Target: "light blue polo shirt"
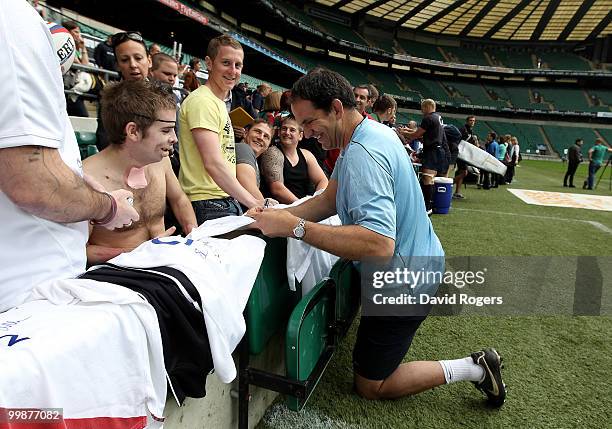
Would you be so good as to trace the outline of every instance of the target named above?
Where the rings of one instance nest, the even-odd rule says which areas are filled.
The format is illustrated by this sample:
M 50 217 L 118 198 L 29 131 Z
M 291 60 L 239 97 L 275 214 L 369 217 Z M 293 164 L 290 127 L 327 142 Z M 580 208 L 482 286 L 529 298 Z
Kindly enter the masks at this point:
M 336 208 L 343 225 L 358 225 L 395 240 L 395 254 L 407 258 L 415 256 L 434 257 L 443 264 L 444 251 L 426 212 L 422 193 L 410 159 L 396 133 L 389 127 L 369 119 L 364 119 L 356 128 L 350 142 L 342 151 L 337 161 L 331 178 L 337 181 Z

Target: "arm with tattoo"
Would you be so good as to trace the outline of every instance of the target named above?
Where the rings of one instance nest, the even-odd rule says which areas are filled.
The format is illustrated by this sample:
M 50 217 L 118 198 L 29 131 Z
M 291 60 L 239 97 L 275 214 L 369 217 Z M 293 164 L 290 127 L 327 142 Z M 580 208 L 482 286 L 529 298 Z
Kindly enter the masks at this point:
M 26 212 L 41 218 L 62 223 L 68 223 L 94 219 L 103 219 L 112 211 L 111 197 L 95 190 L 76 174 L 63 162 L 57 149 L 38 146 L 21 146 L 16 147 L 0 149 L 0 188 L 14 204 Z M 138 220 L 138 215 L 126 200 L 133 195 L 125 189 L 111 192 L 117 203 L 117 214 L 106 227 L 117 227 L 117 221 L 126 223 L 131 219 Z
M 284 184 L 283 172 L 284 158 L 282 151 L 278 148 L 273 146 L 261 155 L 261 172 L 264 179 L 268 184 L 272 196 L 281 203 L 286 204 L 290 204 L 298 199 Z

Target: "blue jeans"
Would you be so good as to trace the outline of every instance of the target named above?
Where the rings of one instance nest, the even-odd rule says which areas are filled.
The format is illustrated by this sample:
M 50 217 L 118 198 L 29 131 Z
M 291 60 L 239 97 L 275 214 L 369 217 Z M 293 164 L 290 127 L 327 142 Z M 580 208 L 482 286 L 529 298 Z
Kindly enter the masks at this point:
M 601 166 L 601 165 L 602 164 L 591 161 L 589 164 L 588 170 L 587 189 L 592 189 L 594 184 L 596 173 Z
M 227 216 L 238 216 L 242 215 L 242 210 L 237 200 L 231 197 L 196 201 L 191 202 L 195 213 L 198 225 L 200 225 L 205 221 Z

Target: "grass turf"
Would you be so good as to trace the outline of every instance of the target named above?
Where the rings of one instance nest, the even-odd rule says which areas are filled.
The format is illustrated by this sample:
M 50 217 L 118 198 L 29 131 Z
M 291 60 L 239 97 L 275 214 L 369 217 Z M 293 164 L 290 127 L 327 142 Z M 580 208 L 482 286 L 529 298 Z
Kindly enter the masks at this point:
M 440 387 L 418 395 L 391 401 L 365 401 L 352 392 L 351 352 L 356 332 L 356 322 L 344 340 L 304 410 L 299 413 L 288 411 L 280 401 L 268 410 L 258 428 L 361 428 L 514 427 L 559 428 L 609 427 L 612 417 L 612 398 L 608 373 L 612 365 L 612 317 L 608 316 L 522 316 L 487 317 L 481 316 L 429 317 L 422 325 L 405 360 L 434 360 L 461 357 L 484 346 L 494 345 L 505 358 L 504 379 L 509 389 L 507 402 L 499 411 L 486 407 L 482 394 L 466 382 Z M 595 221 L 612 230 L 612 212 L 527 205 L 501 187 L 490 191 L 477 190 L 472 184 L 464 192 L 466 200 L 454 201 L 450 215 L 433 217 L 432 222 L 448 256 L 479 255 L 569 255 L 612 256 L 612 235 L 582 221 Z M 524 161 L 517 170 L 516 181 L 510 187 L 557 192 L 587 193 L 580 188 L 586 175 L 586 165 L 581 165 L 576 175 L 576 189 L 562 188 L 565 165 L 556 162 Z M 607 175 L 593 194 L 609 196 Z M 604 295 L 610 297 L 612 286 L 609 277 L 604 276 Z

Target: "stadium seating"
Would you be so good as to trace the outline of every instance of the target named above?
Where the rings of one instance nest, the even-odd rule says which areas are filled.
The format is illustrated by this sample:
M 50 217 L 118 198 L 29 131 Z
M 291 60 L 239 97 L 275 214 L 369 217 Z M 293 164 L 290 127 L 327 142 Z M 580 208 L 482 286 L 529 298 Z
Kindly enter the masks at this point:
M 508 87 L 494 86 L 490 86 L 493 90 L 499 94 L 504 98 L 508 98 L 514 107 L 521 108 L 530 109 L 534 108 L 531 101 L 528 88 L 522 87 L 506 86 Z
M 491 65 L 485 56 L 483 51 L 473 49 L 469 49 L 461 47 L 445 47 L 441 48 L 446 52 L 452 54 L 456 58 L 462 63 L 467 64 L 474 64 L 479 65 L 492 66 Z
M 330 34 L 341 39 L 363 45 L 366 45 L 365 40 L 356 32 L 350 28 L 341 24 L 325 20 L 315 19 L 300 9 L 286 2 L 281 3 L 279 2 L 276 6 L 285 11 L 289 15 L 297 20 L 314 28 L 326 34 Z
M 508 122 L 492 121 L 486 121 L 487 125 L 496 132 L 497 136 L 502 135 L 509 134 L 517 137 L 522 152 L 524 152 L 528 149 L 533 153 L 537 149 L 538 145 L 545 145 L 544 140 L 539 130 L 539 126 L 530 124 L 517 124 Z
M 375 71 L 373 70 L 368 72 L 368 77 L 371 77 L 370 81 L 378 87 L 379 92 L 398 95 L 402 95 L 415 96 L 412 94 L 407 94 L 399 87 L 397 79 L 394 73 L 387 71 Z
M 491 131 L 490 127 L 485 122 L 477 120 L 473 130 L 478 137 L 479 141 L 484 144 L 487 134 Z M 454 125 L 460 129 L 464 126 L 465 122 L 465 118 L 455 118 L 446 116 L 442 113 L 444 124 L 450 124 Z
M 522 52 L 520 53 L 500 50 L 490 52 L 489 55 L 495 58 L 505 66 L 508 67 L 520 69 L 531 69 L 535 68 L 535 65 L 530 54 Z
M 354 85 L 356 85 L 368 83 L 368 78 L 365 73 L 365 69 L 358 67 L 353 66 L 355 65 L 345 62 L 337 62 L 336 61 L 332 62 L 324 63 L 325 66 L 341 74 L 350 82 Z
M 418 78 L 404 74 L 400 76 L 400 80 L 404 89 L 412 93 L 418 94 L 424 98 L 427 98 L 431 96 L 430 92 L 422 83 Z
M 315 27 L 315 23 L 318 22 L 300 9 L 294 6 L 288 2 L 279 2 L 275 6 L 282 10 L 287 14 L 297 20 L 312 27 Z
M 318 20 L 315 23 L 315 28 L 316 28 L 322 31 L 326 34 L 330 34 L 341 39 L 362 45 L 367 45 L 366 41 L 356 32 L 352 29 L 341 24 L 336 23 L 328 21 Z
M 273 49 L 278 53 L 283 56 L 289 59 L 308 70 L 313 68 L 319 65 L 319 61 L 315 58 L 304 55 L 294 50 L 290 51 L 276 44 Z
M 521 147 L 525 149 L 530 149 L 533 153 L 537 149 L 538 145 L 543 145 L 545 144 L 540 125 L 526 124 L 517 124 L 516 126 L 522 134 L 522 138 L 519 137 L 519 143 Z
M 493 100 L 482 85 L 462 82 L 454 82 L 450 83 L 447 83 L 447 86 L 452 86 L 458 90 L 471 104 L 478 105 L 500 107 L 508 107 L 508 103 L 503 100 Z
M 599 128 L 597 130 L 604 139 L 609 145 L 612 145 L 612 129 L 607 129 Z
M 592 69 L 590 65 L 586 60 L 579 56 L 571 53 L 559 52 L 542 52 L 537 54 L 548 67 L 548 68 L 558 70 L 590 70 Z
M 446 101 L 450 99 L 449 95 L 445 90 L 440 82 L 432 80 L 426 79 L 416 78 L 426 90 L 428 97 L 438 101 Z M 460 98 L 456 100 L 459 102 L 464 102 L 464 99 Z
M 248 83 L 250 89 L 254 89 L 259 85 L 263 83 L 266 83 L 271 86 L 272 90 L 275 91 L 283 91 L 286 89 L 285 88 L 267 81 L 259 79 L 243 73 L 240 80 L 242 82 Z
M 447 62 L 443 56 L 435 45 L 428 44 L 420 42 L 398 39 L 400 45 L 408 55 L 416 56 L 417 57 L 430 59 Z
M 545 111 L 552 110 L 552 106 L 548 103 L 546 102 L 542 102 L 538 103 L 534 102 L 533 104 L 532 102 L 530 108 L 532 109 L 541 110 Z
M 394 42 L 392 39 L 388 39 L 371 35 L 363 36 L 370 46 L 392 53 L 396 53 L 394 47 Z
M 597 136 L 592 129 L 588 128 L 570 127 L 547 125 L 543 125 L 542 127 L 555 151 L 561 156 L 563 155 L 565 149 L 569 148 L 574 144 L 575 140 L 579 138 L 583 139 L 585 143 L 582 151 L 584 155 L 586 152 L 592 145 Z
M 321 282 L 303 298 L 294 309 L 287 324 L 286 341 L 286 373 L 288 378 L 299 382 L 306 383 L 306 397 L 301 397 L 297 395 L 287 397 L 288 408 L 295 411 L 301 410 L 326 367 L 321 365 L 330 360 L 338 345 L 350 327 L 360 305 L 359 282 L 358 274 L 351 261 L 341 260 L 334 265 L 328 279 Z
M 522 69 L 532 69 L 537 67 L 536 63 L 538 58 L 543 61 L 543 65 L 551 69 L 572 70 L 592 70 L 591 66 L 587 60 L 575 54 L 567 52 L 539 52 L 535 53 L 523 52 L 515 52 L 504 50 L 494 50 L 488 51 L 489 59 L 484 51 L 472 48 L 445 46 L 439 48 L 435 45 L 411 40 L 397 39 L 397 43 L 407 54 L 422 58 L 443 61 L 447 61 L 440 49 L 444 51 L 450 59 L 466 64 L 471 64 L 489 66 L 498 64 L 508 67 Z M 298 8 L 286 2 L 277 4 L 291 16 L 312 27 L 345 40 L 360 44 L 373 46 L 391 53 L 395 53 L 394 42 L 369 35 L 365 37 L 349 27 L 330 21 L 317 20 Z
M 396 114 L 396 124 L 407 125 L 410 120 L 413 120 L 413 115 L 411 115 L 405 112 L 399 112 L 399 110 Z
M 308 294 L 300 298 L 302 290 L 290 291 L 285 270 L 286 248 L 286 238 L 266 239 L 267 245 L 263 261 L 245 310 L 247 332 L 240 346 L 239 401 L 239 421 L 244 424 L 248 418 L 249 385 L 259 386 L 274 391 L 288 394 L 287 401 L 289 409 L 297 411 L 302 408 L 323 374 L 339 343 L 346 334 L 359 308 L 360 296 L 358 275 L 351 261 L 340 260 L 332 268 L 328 278 L 321 280 Z M 251 367 L 251 357 L 261 354 L 275 334 L 282 331 L 286 332 L 285 353 L 286 376 Z M 231 238 L 236 233 L 231 233 L 227 238 Z
M 601 106 L 589 106 L 588 100 L 584 91 L 580 89 L 560 88 L 553 89 L 549 88 L 544 89 L 537 89 L 544 98 L 546 102 L 552 103 L 557 110 L 568 111 L 598 111 L 606 109 Z
M 599 99 L 601 103 L 609 108 L 612 104 L 612 91 L 600 90 L 587 90 L 588 95 L 593 95 Z M 604 108 L 600 110 L 607 110 Z M 599 107 L 603 107 L 601 106 L 596 106 Z
M 76 130 L 75 135 L 79 148 L 81 159 L 83 160 L 92 155 L 98 153 L 98 150 L 96 146 L 96 136 L 95 132 L 77 131 Z

